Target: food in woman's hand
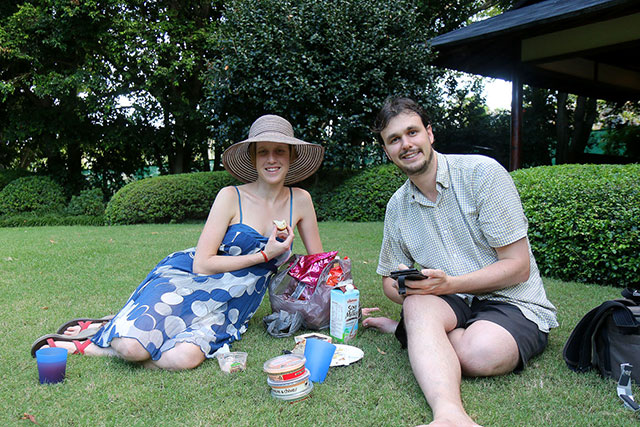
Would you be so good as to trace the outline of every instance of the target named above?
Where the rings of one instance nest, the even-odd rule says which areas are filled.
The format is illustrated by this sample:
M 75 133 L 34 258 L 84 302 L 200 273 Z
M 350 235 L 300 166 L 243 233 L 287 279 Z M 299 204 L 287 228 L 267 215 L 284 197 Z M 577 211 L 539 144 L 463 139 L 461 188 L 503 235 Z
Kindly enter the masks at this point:
M 284 240 L 288 237 L 287 224 L 286 220 L 273 220 L 274 223 L 277 229 L 276 233 L 276 237 L 279 239 Z

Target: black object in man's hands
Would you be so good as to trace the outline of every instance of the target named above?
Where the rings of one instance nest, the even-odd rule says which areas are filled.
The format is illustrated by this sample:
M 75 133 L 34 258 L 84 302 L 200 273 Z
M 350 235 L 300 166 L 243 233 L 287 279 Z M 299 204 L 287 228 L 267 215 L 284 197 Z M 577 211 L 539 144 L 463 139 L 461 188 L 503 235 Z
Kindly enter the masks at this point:
M 405 296 L 406 292 L 405 280 L 420 280 L 428 278 L 428 277 L 422 274 L 418 269 L 412 268 L 413 269 L 408 269 L 393 271 L 390 273 L 390 277 L 398 282 L 398 293 Z

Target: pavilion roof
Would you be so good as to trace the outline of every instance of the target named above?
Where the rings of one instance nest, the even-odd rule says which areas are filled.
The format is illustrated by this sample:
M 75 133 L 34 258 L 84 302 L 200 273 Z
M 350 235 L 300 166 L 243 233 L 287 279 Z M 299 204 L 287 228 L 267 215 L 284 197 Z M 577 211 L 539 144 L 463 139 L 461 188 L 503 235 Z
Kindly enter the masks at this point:
M 640 0 L 531 0 L 502 14 L 441 35 L 430 40 L 431 47 L 439 54 L 434 61 L 436 65 L 476 74 L 510 80 L 516 72 L 521 81 L 532 86 L 552 88 L 571 93 L 595 96 L 602 99 L 623 100 L 640 99 Z

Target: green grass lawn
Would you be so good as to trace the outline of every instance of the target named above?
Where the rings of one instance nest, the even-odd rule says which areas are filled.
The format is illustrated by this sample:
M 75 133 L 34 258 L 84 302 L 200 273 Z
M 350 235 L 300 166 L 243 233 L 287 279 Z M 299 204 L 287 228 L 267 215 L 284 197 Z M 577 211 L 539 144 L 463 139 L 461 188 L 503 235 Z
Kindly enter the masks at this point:
M 365 359 L 352 366 L 331 369 L 324 383 L 316 385 L 310 399 L 292 404 L 272 399 L 262 367 L 265 361 L 294 346 L 293 338 L 274 339 L 267 334 L 261 319 L 272 311 L 266 298 L 242 340 L 234 344 L 234 349 L 249 352 L 247 371 L 228 375 L 221 372 L 215 360 L 209 360 L 197 369 L 185 372 L 148 371 L 117 359 L 70 356 L 65 383 L 54 385 L 39 385 L 35 360 L 30 357 L 30 346 L 38 336 L 52 332 L 64 321 L 81 316 L 101 316 L 116 312 L 151 268 L 168 253 L 195 245 L 202 225 L 185 225 L 150 225 L 103 227 L 0 228 L 0 287 L 3 295 L 0 316 L 0 347 L 2 354 L 0 366 L 0 424 L 32 424 L 22 416 L 31 414 L 40 425 L 322 425 L 410 426 L 431 421 L 431 412 L 412 374 L 407 356 L 393 336 L 362 329 L 352 344 L 364 349 Z M 548 296 L 557 307 L 560 326 L 551 333 L 549 349 L 522 373 L 493 378 L 463 379 L 462 390 L 465 406 L 474 419 L 485 426 L 539 425 L 566 426 L 639 425 L 631 411 L 624 409 L 616 394 L 615 381 L 601 379 L 596 373 L 576 374 L 567 369 L 561 357 L 563 345 L 575 324 L 587 311 L 606 300 L 618 297 L 620 289 L 545 279 Z M 383 297 L 380 279 L 375 273 L 382 232 L 382 223 L 321 223 L 320 228 L 325 250 L 336 250 L 352 259 L 354 280 L 361 292 L 361 306 L 379 306 L 383 315 L 398 318 L 400 308 Z M 303 248 L 298 240 L 294 248 L 299 254 Z

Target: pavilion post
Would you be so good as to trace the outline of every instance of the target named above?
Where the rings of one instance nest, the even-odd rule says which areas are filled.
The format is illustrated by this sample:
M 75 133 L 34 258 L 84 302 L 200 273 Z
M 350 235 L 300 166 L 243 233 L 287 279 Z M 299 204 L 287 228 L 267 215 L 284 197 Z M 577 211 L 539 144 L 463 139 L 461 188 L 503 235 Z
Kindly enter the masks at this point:
M 522 114 L 523 116 L 522 105 L 523 100 L 522 91 L 522 83 L 518 74 L 514 71 L 512 78 L 512 91 L 511 114 L 511 134 L 509 170 L 512 171 L 521 168 L 521 145 L 522 123 Z

